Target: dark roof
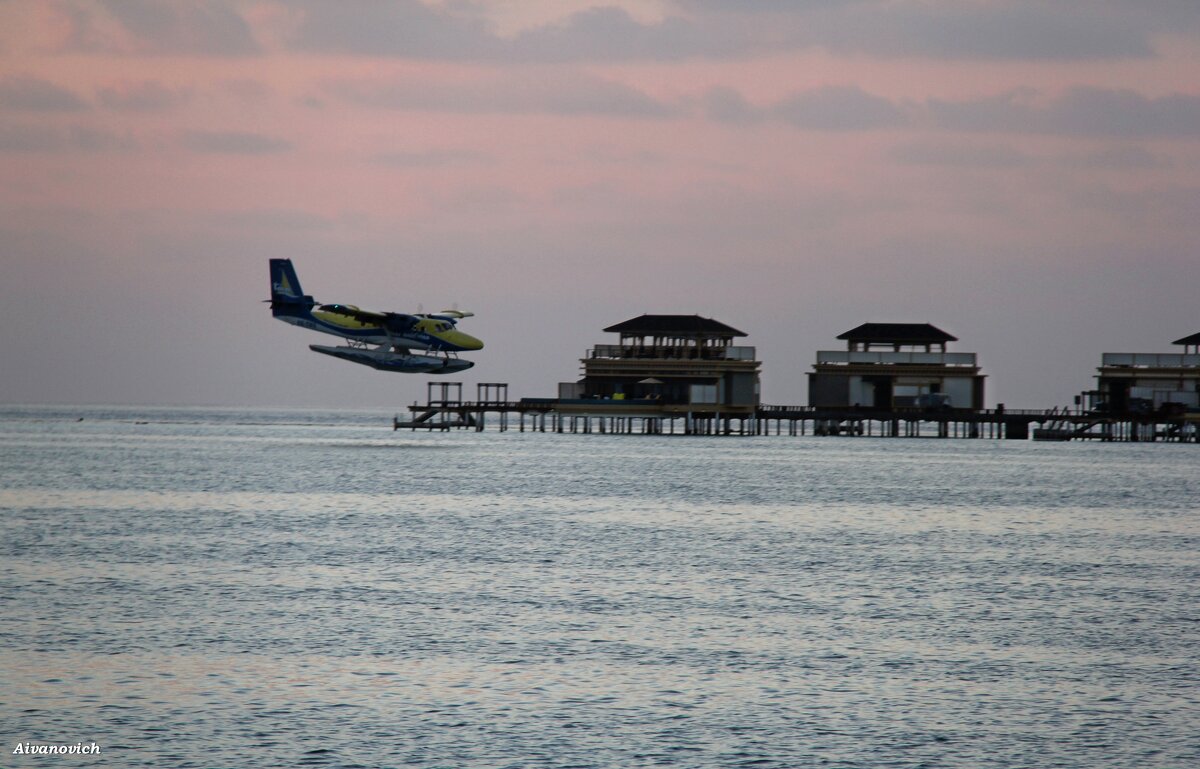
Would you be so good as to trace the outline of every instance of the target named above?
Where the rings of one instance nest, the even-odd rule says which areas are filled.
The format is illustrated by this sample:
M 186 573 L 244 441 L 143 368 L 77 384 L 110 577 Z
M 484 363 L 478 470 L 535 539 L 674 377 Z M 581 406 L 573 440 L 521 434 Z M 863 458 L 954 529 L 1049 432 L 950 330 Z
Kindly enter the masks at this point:
M 858 342 L 904 344 L 928 344 L 958 341 L 956 337 L 928 323 L 917 324 L 907 323 L 864 323 L 858 327 L 839 335 L 837 339 Z
M 638 317 L 608 327 L 603 330 L 629 336 L 643 335 L 688 337 L 701 336 L 746 336 L 746 334 L 725 324 L 710 318 L 704 318 L 698 315 L 656 315 L 644 314 Z
M 1176 345 L 1200 345 L 1200 332 L 1197 333 L 1172 342 Z

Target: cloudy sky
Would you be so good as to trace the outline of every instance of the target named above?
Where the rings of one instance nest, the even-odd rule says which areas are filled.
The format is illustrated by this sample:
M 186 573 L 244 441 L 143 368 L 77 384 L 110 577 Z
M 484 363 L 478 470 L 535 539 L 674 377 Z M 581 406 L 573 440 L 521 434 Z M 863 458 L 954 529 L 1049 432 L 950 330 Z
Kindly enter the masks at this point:
M 509 382 L 512 397 L 554 395 L 558 381 L 575 380 L 585 348 L 607 340 L 601 328 L 645 312 L 702 314 L 745 330 L 764 363 L 763 401 L 800 405 L 816 350 L 840 348 L 836 335 L 865 321 L 930 322 L 959 337 L 955 350 L 978 352 L 988 380 L 988 404 L 1049 408 L 1090 387 L 1102 351 L 1172 351 L 1171 341 L 1200 330 L 1200 5 L 1193 0 L 589 0 L 304 1 L 0 0 L 0 402 L 201 404 L 396 407 L 424 397 L 426 377 L 382 373 L 310 353 L 306 344 L 331 341 L 269 319 L 267 259 L 294 258 L 306 291 L 319 299 L 397 311 L 468 309 L 478 314 L 462 326 L 488 344 L 461 382 Z

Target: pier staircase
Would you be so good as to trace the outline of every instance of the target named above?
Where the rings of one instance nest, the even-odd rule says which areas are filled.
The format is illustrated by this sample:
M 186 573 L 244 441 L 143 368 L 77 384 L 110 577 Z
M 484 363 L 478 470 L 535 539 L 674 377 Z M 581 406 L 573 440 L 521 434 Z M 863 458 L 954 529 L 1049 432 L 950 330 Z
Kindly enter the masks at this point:
M 1055 408 L 1046 413 L 1051 419 L 1043 426 L 1033 430 L 1032 439 L 1036 441 L 1069 441 L 1075 439 L 1092 439 L 1111 440 L 1111 435 L 1108 429 L 1110 423 L 1108 419 L 1100 416 L 1077 414 L 1072 414 L 1069 407 Z M 1094 430 L 1098 427 L 1102 428 L 1099 433 Z
M 416 429 L 445 430 L 477 427 L 477 421 L 471 413 L 465 411 L 460 414 L 455 414 L 444 409 L 435 408 L 417 413 L 411 420 L 401 421 L 397 416 L 393 421 L 393 429 Z
M 416 411 L 408 421 L 401 421 L 398 416 L 393 419 L 393 429 L 414 429 L 445 430 L 477 427 L 476 417 L 464 406 L 462 398 L 462 382 L 428 382 L 427 401 L 423 410 Z

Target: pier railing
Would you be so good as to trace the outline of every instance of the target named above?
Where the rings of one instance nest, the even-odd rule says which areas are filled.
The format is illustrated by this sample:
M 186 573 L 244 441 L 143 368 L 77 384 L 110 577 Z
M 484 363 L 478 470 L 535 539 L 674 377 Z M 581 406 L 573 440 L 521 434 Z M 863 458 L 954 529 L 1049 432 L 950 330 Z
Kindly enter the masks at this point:
M 1200 354 L 1189 354 L 1167 353 L 1162 354 L 1146 353 L 1102 353 L 1102 366 L 1107 367 L 1187 368 L 1200 367 Z
M 756 348 L 752 346 L 697 347 L 672 345 L 668 346 L 640 345 L 602 345 L 596 345 L 588 351 L 587 357 L 592 359 L 601 358 L 630 359 L 669 359 L 736 360 L 751 361 L 755 360 Z
M 986 409 L 953 409 L 938 411 L 916 407 L 886 409 L 839 407 L 760 404 L 758 408 L 759 413 L 765 416 L 817 414 L 840 414 L 851 415 L 863 418 L 871 418 L 883 413 L 903 416 L 924 415 L 932 415 L 946 417 L 1002 418 L 1006 416 L 1013 417 L 1047 417 L 1064 416 L 1070 414 L 1070 410 L 1065 408 L 1037 409 L 1014 409 L 1008 408 Z M 1083 414 L 1083 410 L 1077 410 L 1076 414 Z
M 828 364 L 839 365 L 862 364 L 922 365 L 956 366 L 969 367 L 976 367 L 976 354 L 961 352 L 896 352 L 874 351 L 817 351 L 817 365 Z

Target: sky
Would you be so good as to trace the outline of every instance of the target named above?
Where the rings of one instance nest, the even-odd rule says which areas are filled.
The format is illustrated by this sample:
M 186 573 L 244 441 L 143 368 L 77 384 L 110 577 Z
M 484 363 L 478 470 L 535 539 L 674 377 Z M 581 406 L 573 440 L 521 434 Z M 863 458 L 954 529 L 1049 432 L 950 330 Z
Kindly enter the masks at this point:
M 772 404 L 803 405 L 816 350 L 844 348 L 835 336 L 864 322 L 929 322 L 959 338 L 949 349 L 979 354 L 990 404 L 1049 409 L 1092 387 L 1102 352 L 1172 352 L 1172 340 L 1200 331 L 1200 3 L 1190 0 L 506 0 L 502 1 L 0 0 L 0 403 L 175 404 L 399 409 L 425 397 L 428 376 L 378 372 L 311 352 L 307 344 L 337 342 L 270 319 L 267 259 L 293 258 L 305 291 L 320 300 L 400 312 L 471 310 L 461 328 L 486 342 L 473 369 L 454 377 L 472 398 L 478 382 L 508 382 L 510 397 L 556 395 L 558 382 L 577 380 L 586 349 L 616 340 L 601 329 L 643 313 L 700 314 L 741 329 L 763 363 L 762 400 Z

